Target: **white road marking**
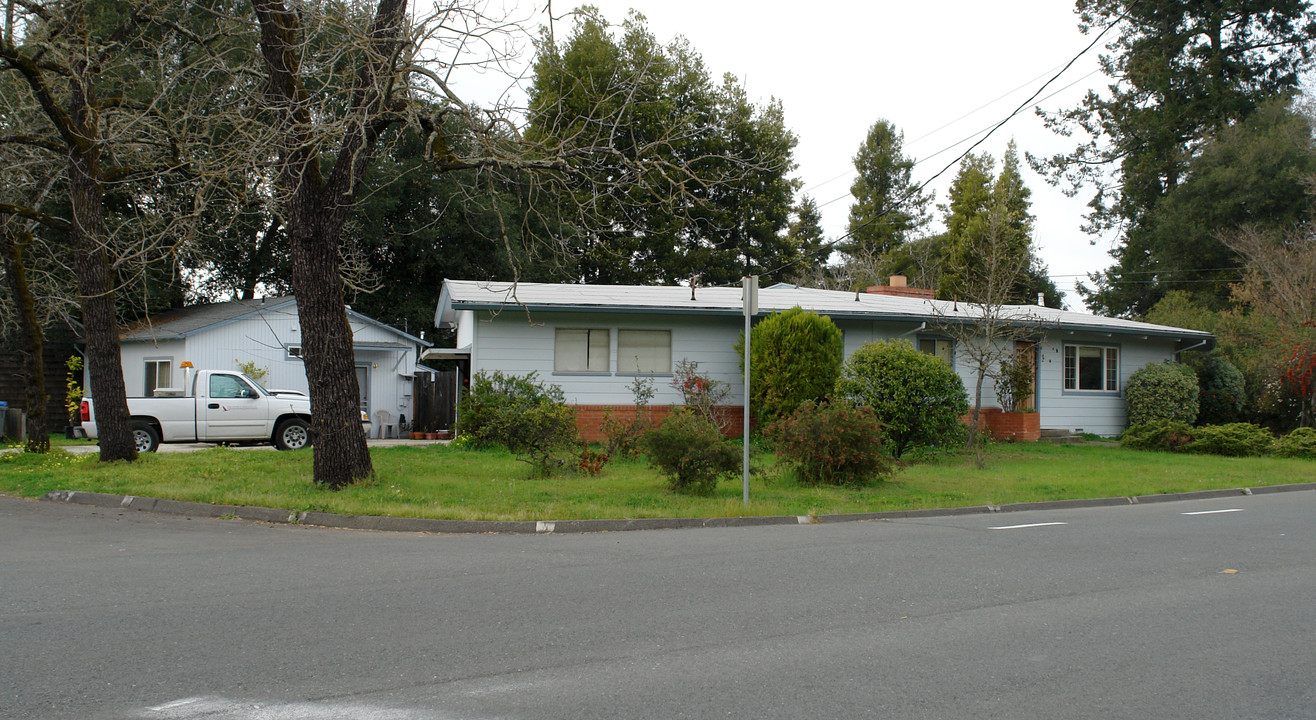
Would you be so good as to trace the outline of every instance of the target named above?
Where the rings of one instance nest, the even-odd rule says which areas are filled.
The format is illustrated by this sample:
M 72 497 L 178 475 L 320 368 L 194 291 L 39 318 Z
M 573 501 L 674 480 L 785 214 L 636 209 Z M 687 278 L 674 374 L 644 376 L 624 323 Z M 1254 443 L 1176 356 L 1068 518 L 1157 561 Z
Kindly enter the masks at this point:
M 1048 526 L 1067 525 L 1065 522 L 1046 522 L 1042 523 L 1036 523 L 1005 526 L 1000 526 L 990 527 L 987 529 L 997 530 L 1018 529 L 1040 527 Z
M 136 717 L 146 720 L 437 720 L 452 719 L 452 715 L 440 712 L 393 708 L 350 702 L 265 702 L 233 699 L 217 696 L 197 696 L 169 702 L 137 711 Z
M 1240 512 L 1244 510 L 1240 508 L 1234 508 L 1232 509 L 1211 510 L 1205 511 L 1183 512 L 1182 515 L 1203 515 Z

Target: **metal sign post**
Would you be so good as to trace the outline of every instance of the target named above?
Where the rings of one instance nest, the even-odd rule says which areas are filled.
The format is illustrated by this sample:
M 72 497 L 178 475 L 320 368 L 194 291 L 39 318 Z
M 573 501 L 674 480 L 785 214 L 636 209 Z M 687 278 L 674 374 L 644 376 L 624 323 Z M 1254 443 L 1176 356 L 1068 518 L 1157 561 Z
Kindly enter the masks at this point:
M 748 507 L 749 501 L 750 447 L 750 387 L 751 369 L 750 365 L 751 329 L 752 318 L 758 313 L 758 276 L 742 277 L 743 297 L 743 311 L 745 320 L 744 341 L 744 386 L 743 445 L 743 504 Z

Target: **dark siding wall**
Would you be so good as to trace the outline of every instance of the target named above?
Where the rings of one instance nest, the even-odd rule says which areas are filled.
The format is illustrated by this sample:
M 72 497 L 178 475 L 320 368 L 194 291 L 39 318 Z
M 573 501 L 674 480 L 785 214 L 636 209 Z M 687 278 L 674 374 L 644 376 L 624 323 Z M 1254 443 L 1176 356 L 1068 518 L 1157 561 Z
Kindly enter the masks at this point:
M 64 364 L 70 355 L 78 354 L 74 332 L 66 326 L 62 325 L 46 329 L 43 350 L 43 362 L 47 391 L 50 396 L 47 411 L 48 426 L 51 432 L 62 433 L 67 421 L 64 406 L 65 382 L 67 370 Z M 22 373 L 22 357 L 17 348 L 17 338 L 4 337 L 0 342 L 0 400 L 7 401 L 10 407 L 25 408 L 25 379 Z

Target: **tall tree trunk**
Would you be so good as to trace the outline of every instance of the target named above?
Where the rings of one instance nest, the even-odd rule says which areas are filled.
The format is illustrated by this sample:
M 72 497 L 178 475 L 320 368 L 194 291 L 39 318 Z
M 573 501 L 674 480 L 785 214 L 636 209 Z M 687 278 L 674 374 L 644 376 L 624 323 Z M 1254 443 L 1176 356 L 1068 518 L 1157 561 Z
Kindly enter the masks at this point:
M 339 244 L 359 183 L 371 158 L 377 133 L 385 127 L 386 89 L 396 67 L 406 12 L 406 0 L 378 0 L 366 57 L 361 60 L 347 113 L 358 120 L 346 125 L 327 181 L 320 171 L 323 149 L 314 127 L 316 121 L 308 91 L 301 77 L 302 55 L 306 50 L 299 16 L 278 0 L 250 0 L 261 30 L 260 50 L 270 77 L 266 92 L 274 108 L 280 136 L 279 182 L 286 195 L 281 213 L 292 256 L 292 284 L 298 304 L 311 405 L 315 482 L 336 489 L 374 476 L 373 468 L 360 419 L 360 396 L 356 378 L 351 332 L 346 313 L 339 264 Z
M 82 298 L 82 316 L 86 337 L 86 354 L 91 393 L 94 397 L 101 461 L 136 460 L 137 454 L 131 433 L 114 300 L 114 287 L 105 246 L 103 190 L 101 183 L 100 146 L 96 139 L 98 119 L 92 105 L 94 95 L 84 61 L 77 61 L 72 86 L 69 114 L 80 137 L 69 148 L 69 189 L 73 221 L 71 233 L 75 259 L 74 265 Z
M 303 357 L 312 404 L 313 474 L 315 482 L 336 489 L 373 477 L 374 472 L 360 418 L 360 393 L 356 375 L 351 330 L 346 313 L 338 259 L 338 233 L 323 221 L 324 214 L 310 192 L 299 192 L 293 197 L 289 226 L 292 256 L 292 279 L 303 339 Z
M 22 341 L 23 373 L 25 380 L 26 439 L 25 448 L 28 453 L 48 453 L 50 442 L 46 419 L 46 411 L 49 397 L 46 389 L 43 362 L 43 332 L 36 313 L 35 300 L 27 281 L 23 252 L 32 242 L 31 233 L 25 233 L 21 239 L 0 225 L 0 250 L 8 284 L 18 310 L 18 319 Z

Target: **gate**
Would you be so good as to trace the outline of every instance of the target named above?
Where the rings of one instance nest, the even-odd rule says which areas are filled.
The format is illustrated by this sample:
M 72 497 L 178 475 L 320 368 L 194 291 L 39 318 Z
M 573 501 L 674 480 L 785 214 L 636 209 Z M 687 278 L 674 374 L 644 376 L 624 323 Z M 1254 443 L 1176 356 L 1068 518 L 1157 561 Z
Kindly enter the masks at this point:
M 456 370 L 439 372 L 418 374 L 415 379 L 415 387 L 413 428 L 423 431 L 453 430 L 455 425 L 461 373 Z

